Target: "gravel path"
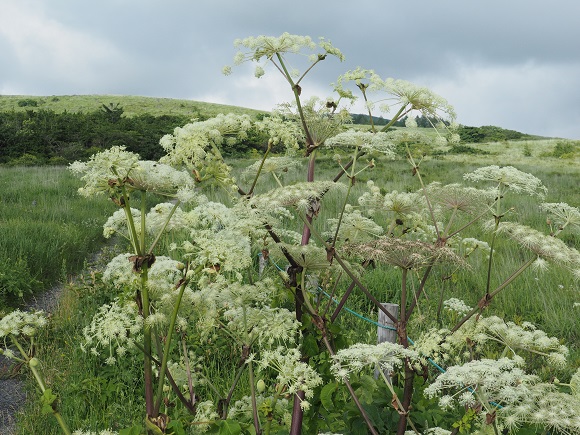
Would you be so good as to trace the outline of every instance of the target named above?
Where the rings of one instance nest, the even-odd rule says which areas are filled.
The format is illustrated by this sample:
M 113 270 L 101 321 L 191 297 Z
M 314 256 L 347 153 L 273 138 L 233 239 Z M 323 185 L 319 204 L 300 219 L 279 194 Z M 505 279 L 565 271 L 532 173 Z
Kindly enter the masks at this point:
M 13 375 L 11 368 L 13 364 L 0 354 L 0 435 L 13 435 L 17 432 L 15 424 L 18 411 L 22 409 L 26 401 L 26 395 L 24 385 L 24 380 L 22 374 L 18 375 Z M 20 309 L 25 310 L 42 310 L 48 313 L 54 312 L 58 306 L 64 286 L 61 283 L 40 294 L 35 296 Z M 109 240 L 102 250 L 92 256 L 89 260 L 89 266 L 90 268 L 99 262 L 111 252 L 115 245 L 116 240 L 114 238 Z
M 12 363 L 0 354 L 0 435 L 12 435 L 16 433 L 15 422 L 17 412 L 22 408 L 26 400 L 26 395 L 22 375 L 14 375 L 11 369 Z M 63 285 L 59 284 L 37 296 L 27 303 L 23 310 L 43 310 L 46 312 L 52 312 L 57 307 L 63 287 Z

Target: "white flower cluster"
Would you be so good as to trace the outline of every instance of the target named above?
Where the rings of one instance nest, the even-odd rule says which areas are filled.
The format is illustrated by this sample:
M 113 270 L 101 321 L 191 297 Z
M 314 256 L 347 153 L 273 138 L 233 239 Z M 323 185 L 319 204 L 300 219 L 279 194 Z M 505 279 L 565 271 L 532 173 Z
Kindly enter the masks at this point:
M 497 229 L 497 233 L 505 234 L 524 248 L 528 249 L 539 257 L 546 260 L 552 261 L 554 264 L 568 268 L 578 278 L 580 278 L 580 252 L 574 248 L 570 247 L 560 239 L 555 237 L 546 235 L 530 227 L 516 223 L 504 221 L 502 221 Z M 493 223 L 489 222 L 486 228 L 492 228 Z
M 574 435 L 580 433 L 580 400 L 575 396 L 554 390 L 552 384 L 539 384 L 525 395 L 522 395 L 521 401 L 513 406 L 504 407 L 498 411 L 499 418 L 503 420 L 504 424 L 508 429 L 517 430 L 523 423 L 545 428 L 546 433 L 560 433 L 570 435 Z
M 256 37 L 249 37 L 242 39 L 235 39 L 234 46 L 238 48 L 245 48 L 249 51 L 238 51 L 234 57 L 234 64 L 239 65 L 247 61 L 260 62 L 264 57 L 264 64 L 259 64 L 256 68 L 255 76 L 259 78 L 264 74 L 264 65 L 267 61 L 273 60 L 276 55 L 283 56 L 287 53 L 298 54 L 305 54 L 304 51 L 313 51 L 320 47 L 323 52 L 317 54 L 313 53 L 309 57 L 310 62 L 314 62 L 328 55 L 336 56 L 340 61 L 344 60 L 344 56 L 340 50 L 332 45 L 330 41 L 321 37 L 318 45 L 309 36 L 293 35 L 286 32 L 278 37 L 261 35 Z M 222 70 L 228 76 L 231 72 L 231 67 L 227 66 Z M 293 76 L 299 75 L 299 73 L 294 73 Z
M 418 216 L 423 209 L 424 199 L 423 195 L 412 192 L 403 192 L 393 191 L 385 194 L 381 194 L 380 188 L 373 183 L 372 180 L 367 183 L 370 191 L 364 193 L 357 201 L 370 216 L 379 213 L 386 213 L 389 217 L 402 219 L 413 216 Z
M 11 335 L 16 337 L 21 336 L 31 337 L 31 336 L 35 335 L 38 329 L 44 327 L 47 323 L 46 317 L 43 311 L 28 312 L 17 309 L 0 319 L 0 337 L 5 339 Z
M 297 264 L 310 272 L 327 270 L 330 266 L 330 265 L 325 248 L 317 247 L 314 243 L 310 243 L 307 245 L 292 245 L 284 243 L 278 243 L 272 247 L 270 252 L 272 257 L 275 259 L 281 259 L 285 258 L 285 253 L 288 253 L 294 259 Z
M 340 350 L 333 356 L 333 362 L 331 369 L 337 379 L 342 380 L 348 378 L 351 373 L 359 373 L 365 368 L 393 371 L 394 368 L 402 366 L 406 358 L 412 362 L 419 360 L 419 354 L 414 350 L 406 348 L 396 343 L 384 342 L 376 345 L 358 343 L 353 345 L 348 348 Z
M 194 190 L 194 181 L 190 174 L 183 170 L 178 170 L 168 165 L 153 161 L 139 161 L 137 166 L 131 173 L 128 182 L 134 189 L 138 190 L 152 192 L 164 196 L 173 197 L 179 189 L 183 189 Z
M 159 162 L 175 166 L 185 165 L 193 173 L 197 182 L 212 180 L 223 186 L 230 187 L 235 183 L 230 174 L 231 169 L 223 160 L 219 147 L 225 144 L 231 145 L 247 137 L 247 131 L 253 126 L 248 115 L 221 114 L 206 121 L 194 121 L 182 127 L 177 127 L 172 134 L 165 135 L 160 139 L 160 144 L 167 153 Z
M 511 166 L 501 167 L 494 165 L 479 168 L 472 172 L 464 174 L 463 178 L 467 180 L 475 182 L 486 181 L 497 183 L 498 187 L 505 188 L 516 193 L 526 194 L 532 196 L 537 196 L 541 198 L 545 196 L 547 189 L 538 178 L 530 174 L 521 171 Z
M 304 392 L 306 399 L 311 399 L 314 395 L 314 390 L 317 386 L 321 385 L 323 381 L 319 374 L 311 367 L 307 364 L 301 361 L 301 354 L 299 349 L 278 347 L 277 349 L 263 351 L 258 362 L 259 368 L 263 370 L 270 368 L 277 372 L 277 380 L 279 384 L 287 387 L 286 393 L 293 395 L 300 391 Z M 310 403 L 306 400 L 302 400 L 301 405 L 302 409 L 306 410 L 310 407 Z
M 211 422 L 219 419 L 219 416 L 215 408 L 213 401 L 209 400 L 208 401 L 198 402 L 197 404 L 193 427 L 195 428 L 193 432 L 194 434 L 205 433 L 209 427 L 209 424 L 203 424 L 203 422 Z
M 272 145 L 283 144 L 288 154 L 291 155 L 295 153 L 299 148 L 299 144 L 304 142 L 304 134 L 302 129 L 299 124 L 282 116 L 280 113 L 274 112 L 272 116 L 265 117 L 260 121 L 256 122 L 256 128 L 260 131 L 266 133 Z
M 433 182 L 426 186 L 426 193 L 432 203 L 437 206 L 437 211 L 459 211 L 473 215 L 489 209 L 489 207 L 494 201 L 498 194 L 496 189 L 483 190 L 465 186 L 457 183 L 445 185 L 437 182 Z
M 103 227 L 103 235 L 105 238 L 109 238 L 116 234 L 118 234 L 129 240 L 131 240 L 128 227 L 127 216 L 124 207 L 115 211 L 112 216 L 109 217 Z M 132 217 L 135 223 L 140 221 L 141 215 L 140 209 L 130 208 Z M 140 226 L 136 225 L 136 229 L 138 236 L 140 233 Z
M 548 432 L 562 433 L 570 435 L 580 433 L 580 400 L 577 396 L 558 391 L 553 384 L 539 383 L 537 377 L 526 373 L 518 367 L 515 361 L 504 358 L 498 360 L 489 360 L 473 361 L 462 366 L 450 367 L 446 373 L 440 375 L 425 391 L 427 397 L 440 396 L 440 404 L 444 409 L 457 403 L 476 408 L 481 405 L 488 409 L 492 407 L 498 427 L 503 428 L 515 433 L 523 424 L 532 425 L 543 428 Z M 486 413 L 482 412 L 479 424 L 485 426 Z
M 184 258 L 190 261 L 193 268 L 200 266 L 204 267 L 204 272 L 208 273 L 227 272 L 238 272 L 249 267 L 252 263 L 250 240 L 248 236 L 245 236 L 236 231 L 229 229 L 216 232 L 209 230 L 200 230 L 192 232 L 192 237 L 193 243 L 188 241 L 184 242 L 180 247 L 183 253 Z
M 209 297 L 215 300 L 218 305 L 229 309 L 244 306 L 265 306 L 273 301 L 284 297 L 287 290 L 277 282 L 269 278 L 265 278 L 252 284 L 244 284 L 237 282 L 231 282 L 222 286 L 216 285 L 213 294 L 207 293 Z
M 79 193 L 87 197 L 93 195 L 106 193 L 109 197 L 118 197 L 118 191 L 123 185 L 129 192 L 134 190 L 147 191 L 166 196 L 175 197 L 178 191 L 187 191 L 192 192 L 194 188 L 194 180 L 187 172 L 177 170 L 167 165 L 153 161 L 147 161 L 139 160 L 138 154 L 127 151 L 125 146 L 114 146 L 109 149 L 93 155 L 88 162 L 75 162 L 70 165 L 70 170 L 81 178 L 86 184 L 79 189 Z
M 279 177 L 283 174 L 297 167 L 301 164 L 299 160 L 288 156 L 283 156 L 279 157 L 269 157 L 263 162 L 263 166 L 261 160 L 257 161 L 245 169 L 242 174 L 242 179 L 249 180 L 254 179 L 260 169 L 260 174 L 272 174 L 276 177 Z
M 79 188 L 79 193 L 84 196 L 88 197 L 93 195 L 107 193 L 110 197 L 117 193 L 110 180 L 121 181 L 129 177 L 131 173 L 138 165 L 139 155 L 125 150 L 127 148 L 123 146 L 114 146 L 109 149 L 98 153 L 91 156 L 88 162 L 81 162 L 77 161 L 71 164 L 69 168 L 74 174 L 80 176 L 85 183 L 84 187 Z
M 163 229 L 167 232 L 173 232 L 186 229 L 190 226 L 190 216 L 180 207 L 175 208 L 175 204 L 169 203 L 159 203 L 150 209 L 146 216 L 146 230 L 148 234 L 156 235 Z
M 383 263 L 409 270 L 412 269 L 418 269 L 438 263 L 451 263 L 457 266 L 466 266 L 465 261 L 450 249 L 445 247 L 437 247 L 432 244 L 419 241 L 398 239 L 386 236 L 366 243 L 348 243 L 344 248 L 344 252 L 350 254 L 360 257 L 366 260 L 371 259 Z
M 119 301 L 115 300 L 110 304 L 106 304 L 101 306 L 93 318 L 90 324 L 83 329 L 84 341 L 81 345 L 81 349 L 85 352 L 89 351 L 92 355 L 100 355 L 100 347 L 108 352 L 108 356 L 105 361 L 107 365 L 112 365 L 116 363 L 118 357 L 122 357 L 134 344 L 142 330 L 143 325 L 141 316 L 137 315 L 136 307 L 128 305 L 120 305 Z
M 447 336 L 441 348 L 455 356 L 456 363 L 461 360 L 461 350 L 468 342 L 472 346 L 471 352 L 476 352 L 483 355 L 488 351 L 492 353 L 504 352 L 505 355 L 510 355 L 517 360 L 522 360 L 521 351 L 527 352 L 545 357 L 551 366 L 564 367 L 569 352 L 567 347 L 561 344 L 557 337 L 550 337 L 543 331 L 538 329 L 532 324 L 528 322 L 518 325 L 513 322 L 507 322 L 497 316 L 481 317 L 477 320 L 471 319 L 452 335 Z M 466 358 L 474 357 L 472 353 L 467 352 Z
M 518 350 L 522 350 L 533 353 L 546 356 L 551 364 L 558 367 L 564 367 L 569 352 L 567 347 L 560 344 L 560 341 L 555 337 L 550 337 L 543 331 L 538 329 L 532 324 L 528 322 L 524 322 L 521 326 L 511 322 L 506 322 L 502 319 L 496 316 L 491 316 L 479 320 L 475 325 L 475 341 L 480 342 L 493 341 L 505 346 L 516 356 Z
M 182 276 L 183 264 L 166 256 L 158 256 L 150 267 L 148 273 L 148 286 L 151 292 L 151 296 L 154 298 L 158 295 L 171 291 Z M 116 256 L 108 263 L 102 277 L 103 281 L 112 285 L 118 289 L 126 289 L 130 291 L 134 291 L 138 289 L 140 285 L 140 275 L 134 271 L 134 262 L 130 260 L 134 256 L 129 253 L 123 253 Z
M 462 238 L 461 241 L 461 251 L 463 256 L 467 257 L 477 250 L 481 251 L 489 255 L 491 248 L 487 242 L 483 241 L 473 238 Z
M 333 147 L 356 147 L 366 153 L 379 153 L 389 158 L 394 158 L 395 154 L 394 150 L 395 146 L 389 134 L 380 132 L 376 133 L 353 130 L 349 130 L 345 132 L 340 133 L 326 141 L 326 145 Z
M 329 142 L 326 141 L 343 131 L 345 125 L 351 123 L 352 119 L 348 110 L 343 108 L 336 110 L 335 106 L 328 101 L 313 97 L 302 103 L 302 112 L 311 139 L 313 143 L 311 145 L 316 147 Z M 289 113 L 282 112 L 282 115 L 289 118 L 292 113 L 296 123 L 301 122 L 296 110 Z
M 580 233 L 580 208 L 571 206 L 566 203 L 540 203 L 540 209 L 548 214 L 548 219 L 550 224 L 555 226 L 555 227 L 559 232 L 568 226 L 573 233 Z
M 240 307 L 227 310 L 224 314 L 224 318 L 228 321 L 227 326 L 230 331 L 235 334 L 240 334 L 240 339 L 245 340 L 244 331 L 246 331 L 251 342 L 256 342 L 261 348 L 270 347 L 275 344 L 280 344 L 284 342 L 294 343 L 298 336 L 301 324 L 296 319 L 295 313 L 283 308 L 273 308 L 266 306 L 262 306 L 258 308 L 248 307 L 244 309 Z
M 450 311 L 454 312 L 460 315 L 465 315 L 473 309 L 468 306 L 465 302 L 457 298 L 451 298 L 443 301 L 443 306 Z
M 345 241 L 365 241 L 379 236 L 384 232 L 383 228 L 372 220 L 362 215 L 360 210 L 348 208 L 343 215 L 340 228 L 338 234 L 338 239 Z M 339 221 L 339 218 L 330 218 L 326 222 L 330 230 L 325 235 L 332 237 L 334 237 Z
M 384 112 L 388 112 L 394 106 L 403 106 L 408 111 L 415 110 L 428 118 L 444 119 L 453 122 L 456 117 L 453 107 L 443 98 L 424 87 L 418 86 L 407 81 L 390 78 L 384 80 L 372 70 L 363 69 L 359 67 L 340 76 L 335 85 L 335 89 L 342 97 L 354 99 L 352 92 L 348 87 L 349 82 L 353 82 L 359 89 L 364 89 L 367 96 L 369 92 L 380 94 L 375 100 L 384 101 L 394 101 L 390 104 L 383 104 L 378 108 Z M 371 101 L 368 106 L 372 109 L 376 103 Z
M 304 213 L 311 210 L 314 203 L 318 201 L 330 190 L 344 190 L 345 186 L 341 183 L 337 183 L 330 181 L 317 181 L 315 182 L 301 182 L 281 188 L 274 189 L 261 195 L 257 195 L 250 199 L 248 203 L 250 207 L 254 207 L 266 210 L 276 210 L 280 207 L 294 206 L 300 211 Z
M 484 400 L 492 401 L 500 405 L 513 402 L 514 395 L 520 397 L 522 392 L 530 386 L 539 382 L 536 376 L 526 374 L 518 365 L 516 361 L 508 358 L 502 358 L 498 360 L 490 359 L 475 360 L 459 366 L 448 367 L 446 372 L 441 374 L 424 390 L 424 394 L 429 398 L 440 396 L 440 406 L 445 409 L 456 403 L 467 406 L 473 406 L 475 401 L 472 392 L 481 392 L 484 396 Z M 447 395 L 451 391 L 454 395 Z M 462 392 L 467 394 L 457 394 Z

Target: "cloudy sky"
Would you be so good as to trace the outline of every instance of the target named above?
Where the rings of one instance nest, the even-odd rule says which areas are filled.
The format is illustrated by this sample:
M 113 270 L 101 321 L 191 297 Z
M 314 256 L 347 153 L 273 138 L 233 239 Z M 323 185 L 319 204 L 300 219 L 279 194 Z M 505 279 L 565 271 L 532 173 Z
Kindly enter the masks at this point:
M 580 139 L 580 0 L 416 0 L 412 1 L 372 0 L 360 1 L 331 0 L 204 0 L 0 0 L 0 94 L 38 96 L 84 94 L 135 95 L 198 100 L 269 110 L 276 104 L 290 99 L 287 88 L 271 68 L 261 80 L 254 78 L 250 66 L 236 68 L 230 77 L 221 75 L 222 66 L 232 63 L 234 39 L 263 34 L 277 36 L 284 32 L 327 38 L 345 54 L 346 60 L 329 59 L 302 85 L 306 92 L 323 97 L 331 95 L 331 84 L 339 74 L 359 66 L 375 70 L 380 76 L 404 79 L 430 88 L 444 97 L 454 106 L 461 125 L 495 125 L 532 134 Z

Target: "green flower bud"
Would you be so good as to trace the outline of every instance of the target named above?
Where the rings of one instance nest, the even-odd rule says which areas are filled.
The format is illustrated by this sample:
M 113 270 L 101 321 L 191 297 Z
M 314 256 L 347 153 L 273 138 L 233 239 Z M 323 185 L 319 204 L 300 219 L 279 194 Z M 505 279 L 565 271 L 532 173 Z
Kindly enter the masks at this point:
M 265 391 L 266 385 L 263 379 L 259 379 L 256 386 L 258 392 L 261 393 L 262 393 Z
M 39 360 L 35 357 L 34 357 L 29 360 L 29 366 L 31 367 L 35 367 L 39 365 Z

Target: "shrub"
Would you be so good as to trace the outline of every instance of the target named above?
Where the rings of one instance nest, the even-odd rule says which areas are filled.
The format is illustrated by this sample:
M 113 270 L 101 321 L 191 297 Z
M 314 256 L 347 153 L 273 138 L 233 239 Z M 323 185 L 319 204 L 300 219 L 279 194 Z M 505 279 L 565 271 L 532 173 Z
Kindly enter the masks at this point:
M 8 258 L 4 259 L 0 259 L 0 305 L 9 306 L 13 306 L 22 301 L 24 297 L 33 293 L 35 288 L 41 285 L 41 282 L 35 279 L 32 275 L 26 261 L 20 258 L 14 260 Z

